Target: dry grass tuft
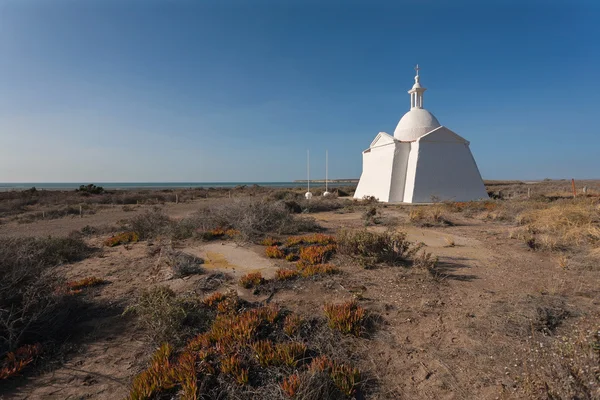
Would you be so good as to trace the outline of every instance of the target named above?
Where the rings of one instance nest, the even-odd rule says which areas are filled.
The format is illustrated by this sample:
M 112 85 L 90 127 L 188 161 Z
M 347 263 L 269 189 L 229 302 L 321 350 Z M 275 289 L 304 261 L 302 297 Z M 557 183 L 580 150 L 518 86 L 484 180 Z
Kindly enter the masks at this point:
M 586 199 L 577 201 L 568 200 L 552 203 L 545 208 L 540 209 L 526 210 L 517 215 L 516 222 L 520 225 L 525 226 L 531 234 L 541 239 L 537 241 L 541 247 L 550 250 L 555 250 L 587 244 L 597 244 L 600 240 L 600 211 L 595 203 Z
M 182 329 L 187 313 L 183 303 L 177 298 L 175 293 L 172 289 L 163 286 L 159 286 L 142 291 L 136 302 L 125 310 L 124 314 L 133 313 L 137 315 L 137 323 L 144 331 L 148 333 L 150 339 L 155 343 L 160 343 L 178 338 L 183 334 Z
M 438 269 L 437 271 L 436 267 L 438 262 L 438 257 L 434 256 L 430 253 L 423 250 L 414 258 L 413 262 L 413 266 L 427 271 L 434 277 L 439 277 Z

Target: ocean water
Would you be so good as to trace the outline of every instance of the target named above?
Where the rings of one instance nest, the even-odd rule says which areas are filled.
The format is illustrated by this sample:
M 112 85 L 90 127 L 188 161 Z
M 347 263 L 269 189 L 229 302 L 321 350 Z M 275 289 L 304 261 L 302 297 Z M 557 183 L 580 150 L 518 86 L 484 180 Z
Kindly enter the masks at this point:
M 304 182 L 92 182 L 97 186 L 101 186 L 106 189 L 119 189 L 123 190 L 140 189 L 168 189 L 191 188 L 233 188 L 237 186 L 244 185 L 248 186 L 257 185 L 266 187 L 285 188 L 303 187 L 307 184 Z M 82 183 L 70 182 L 72 183 L 44 183 L 29 182 L 25 183 L 0 183 L 0 191 L 23 190 L 31 188 L 51 190 L 73 190 L 83 185 L 89 184 L 91 182 Z M 355 182 L 330 182 L 329 186 L 334 187 L 357 185 Z M 318 187 L 325 186 L 323 182 L 311 182 L 311 187 Z

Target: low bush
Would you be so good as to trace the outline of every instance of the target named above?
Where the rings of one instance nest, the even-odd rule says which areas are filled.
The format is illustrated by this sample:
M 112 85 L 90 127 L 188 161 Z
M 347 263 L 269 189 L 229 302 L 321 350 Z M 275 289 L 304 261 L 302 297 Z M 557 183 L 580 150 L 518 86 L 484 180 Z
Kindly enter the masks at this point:
M 416 245 L 407 240 L 405 232 L 398 232 L 388 231 L 381 233 L 364 230 L 341 230 L 338 234 L 337 240 L 339 253 L 356 258 L 367 267 L 369 264 L 384 263 L 395 265 L 404 263 L 419 251 L 422 245 Z
M 208 225 L 238 230 L 242 240 L 257 241 L 267 233 L 284 234 L 291 234 L 314 231 L 321 228 L 312 219 L 293 216 L 282 202 L 252 199 L 242 199 L 212 207 L 203 213 L 202 216 Z
M 129 222 L 132 231 L 136 233 L 140 239 L 144 239 L 155 238 L 161 236 L 168 236 L 172 231 L 174 223 L 163 211 L 155 207 L 154 209 L 143 213 L 132 218 Z
M 321 212 L 334 211 L 344 207 L 345 201 L 339 200 L 336 195 L 331 194 L 326 197 L 321 196 L 313 198 L 309 200 L 303 199 L 298 202 L 303 211 L 310 213 L 316 213 Z
M 91 255 L 94 250 L 86 245 L 80 238 L 0 238 L 0 354 L 15 350 L 22 345 L 63 337 L 72 327 L 71 319 L 73 314 L 83 303 L 77 296 L 72 296 L 65 290 L 57 290 L 64 286 L 64 277 L 55 271 L 55 267 L 61 264 L 78 261 Z

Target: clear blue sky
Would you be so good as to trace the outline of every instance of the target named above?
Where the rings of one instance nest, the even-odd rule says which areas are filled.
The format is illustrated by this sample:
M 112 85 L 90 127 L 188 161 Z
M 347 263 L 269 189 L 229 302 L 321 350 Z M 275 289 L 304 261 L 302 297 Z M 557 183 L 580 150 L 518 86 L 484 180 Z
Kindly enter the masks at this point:
M 352 1 L 277 0 L 267 1 L 100 0 L 0 1 L 0 182 L 201 181 L 285 181 L 305 177 L 306 148 L 311 150 L 312 176 L 323 177 L 325 149 L 329 149 L 330 178 L 359 177 L 362 167 L 361 153 L 380 130 L 393 133 L 396 123 L 408 109 L 415 62 L 421 65 L 422 83 L 426 86 L 425 105 L 443 124 L 471 141 L 471 148 L 484 179 L 600 178 L 600 131 L 598 123 L 600 91 L 600 3 L 592 1 Z

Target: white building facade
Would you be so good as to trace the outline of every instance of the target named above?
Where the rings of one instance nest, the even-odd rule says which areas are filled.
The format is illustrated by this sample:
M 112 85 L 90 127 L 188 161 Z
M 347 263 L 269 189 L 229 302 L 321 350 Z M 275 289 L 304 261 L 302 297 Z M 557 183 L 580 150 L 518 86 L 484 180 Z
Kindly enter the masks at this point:
M 469 142 L 449 129 L 441 125 L 431 113 L 423 108 L 423 94 L 426 89 L 420 85 L 419 66 L 413 87 L 409 90 L 411 109 L 400 119 L 393 136 L 381 131 L 375 138 L 367 150 L 363 151 L 363 171 L 354 197 L 360 199 L 366 196 L 372 196 L 383 202 L 426 203 L 441 201 L 469 201 L 489 198 L 469 146 Z

